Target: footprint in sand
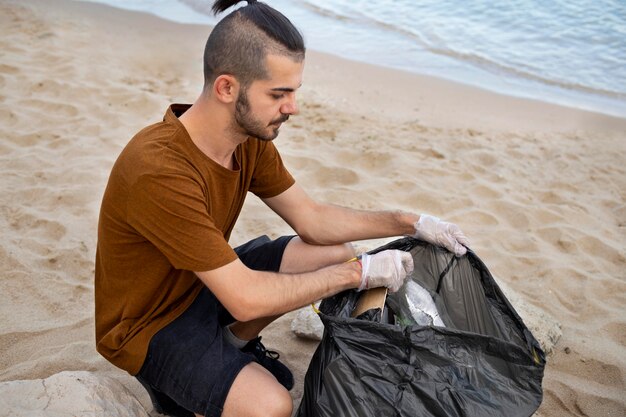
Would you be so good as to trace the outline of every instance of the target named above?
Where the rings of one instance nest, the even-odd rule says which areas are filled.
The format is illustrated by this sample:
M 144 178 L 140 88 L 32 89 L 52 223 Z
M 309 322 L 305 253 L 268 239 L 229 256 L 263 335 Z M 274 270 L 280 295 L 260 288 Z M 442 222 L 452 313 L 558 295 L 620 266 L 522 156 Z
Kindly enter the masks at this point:
M 548 410 L 552 409 L 567 410 L 563 415 L 574 416 L 624 416 L 624 407 L 622 402 L 608 397 L 607 395 L 593 394 L 588 393 L 576 385 L 581 380 L 577 378 L 575 381 L 559 381 L 552 384 L 559 389 L 546 388 L 544 392 L 544 404 L 541 406 Z M 569 384 L 574 384 L 572 389 Z
M 15 75 L 20 73 L 20 69 L 16 67 L 11 65 L 5 64 L 0 64 L 0 74 L 4 74 Z
M 505 201 L 498 201 L 493 204 L 495 210 L 496 216 L 503 219 L 512 226 L 518 230 L 525 231 L 529 228 L 530 222 L 526 213 L 527 207 Z
M 67 230 L 64 225 L 56 221 L 37 217 L 35 215 L 28 213 L 24 208 L 5 208 L 3 211 L 9 223 L 11 228 L 31 237 L 40 236 L 51 241 L 58 241 L 66 234 Z
M 317 183 L 318 184 L 324 187 L 342 185 L 352 185 L 357 184 L 360 180 L 359 176 L 354 170 L 338 167 L 320 167 L 320 169 L 316 170 L 314 177 Z
M 603 325 L 601 329 L 605 335 L 606 335 L 617 344 L 623 348 L 626 344 L 626 322 L 614 322 Z
M 500 224 L 500 222 L 497 217 L 485 211 L 474 210 L 463 214 L 463 219 L 464 224 L 471 225 L 484 226 L 496 226 Z
M 319 162 L 313 158 L 300 156 L 290 155 L 284 155 L 284 159 L 286 160 L 286 164 L 292 169 L 299 171 L 303 171 L 315 168 L 319 165 Z
M 476 151 L 470 153 L 470 158 L 475 161 L 479 164 L 486 167 L 491 167 L 497 164 L 499 160 L 497 156 L 492 153 L 484 151 Z
M 482 199 L 497 199 L 502 197 L 502 193 L 486 185 L 476 185 L 471 188 L 471 194 L 481 198 Z
M 555 247 L 561 252 L 574 254 L 579 252 L 579 248 L 574 237 L 572 235 L 571 231 L 564 227 L 560 227 L 546 226 L 548 227 L 543 227 L 536 230 L 536 235 L 545 242 Z
M 37 120 L 50 121 L 56 120 L 61 121 L 66 121 L 67 118 L 71 118 L 77 116 L 79 112 L 78 108 L 74 105 L 47 100 L 33 98 L 31 99 L 23 99 L 17 101 L 17 107 L 27 109 L 32 109 L 31 111 L 37 113 Z
M 422 190 L 414 190 L 405 194 L 399 201 L 404 206 L 419 209 L 420 212 L 436 214 L 445 213 L 445 203 L 438 197 L 437 193 L 433 193 Z

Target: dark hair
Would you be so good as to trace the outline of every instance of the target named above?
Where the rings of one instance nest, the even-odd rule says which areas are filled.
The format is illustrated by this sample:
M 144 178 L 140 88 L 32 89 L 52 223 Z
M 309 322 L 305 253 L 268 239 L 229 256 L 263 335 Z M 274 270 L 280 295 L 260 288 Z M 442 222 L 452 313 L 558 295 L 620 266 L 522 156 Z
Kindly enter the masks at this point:
M 264 3 L 253 0 L 248 0 L 248 5 L 235 10 L 219 22 L 212 31 L 206 43 L 204 54 L 204 73 L 205 89 L 209 87 L 218 76 L 224 74 L 230 74 L 236 77 L 245 88 L 254 80 L 267 78 L 267 71 L 265 65 L 265 58 L 268 53 L 290 56 L 294 61 L 303 61 L 305 53 L 305 46 L 302 36 L 296 27 L 282 14 Z M 219 13 L 240 2 L 240 0 L 216 0 L 212 8 L 215 14 Z

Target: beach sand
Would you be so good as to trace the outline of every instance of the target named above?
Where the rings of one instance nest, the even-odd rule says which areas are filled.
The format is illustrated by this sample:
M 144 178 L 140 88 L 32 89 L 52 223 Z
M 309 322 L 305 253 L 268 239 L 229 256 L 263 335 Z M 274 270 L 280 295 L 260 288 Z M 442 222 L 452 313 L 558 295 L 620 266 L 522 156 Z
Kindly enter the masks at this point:
M 541 309 L 561 323 L 563 336 L 547 359 L 541 416 L 625 416 L 626 363 L 626 120 L 505 96 L 438 79 L 357 63 L 310 51 L 300 101 L 301 114 L 289 120 L 276 142 L 285 162 L 300 184 L 316 199 L 362 209 L 399 209 L 429 213 L 459 224 L 472 241 L 472 247 L 498 279 L 531 306 Z M 46 378 L 62 371 L 88 371 L 121 381 L 154 416 L 147 394 L 132 377 L 110 365 L 96 353 L 94 345 L 93 275 L 99 203 L 113 162 L 132 135 L 142 127 L 159 120 L 170 102 L 193 102 L 202 87 L 201 58 L 209 27 L 170 23 L 148 15 L 66 0 L 36 0 L 28 1 L 0 1 L 0 320 L 0 382 Z M 296 386 L 292 392 L 296 406 L 302 394 L 303 377 L 317 342 L 300 340 L 290 332 L 291 312 L 262 333 L 267 346 L 279 351 L 296 376 Z M 250 196 L 230 241 L 234 246 L 263 233 L 275 237 L 292 231 L 256 198 Z M 6 404 L 17 399 L 0 398 Z

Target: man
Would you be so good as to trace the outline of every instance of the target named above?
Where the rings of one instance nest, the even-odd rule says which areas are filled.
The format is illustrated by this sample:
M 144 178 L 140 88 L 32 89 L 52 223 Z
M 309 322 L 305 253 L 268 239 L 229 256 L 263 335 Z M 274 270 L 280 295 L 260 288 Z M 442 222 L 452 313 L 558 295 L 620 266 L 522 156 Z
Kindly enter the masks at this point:
M 273 143 L 283 122 L 298 112 L 295 95 L 302 82 L 305 49 L 301 35 L 283 15 L 263 3 L 248 0 L 249 4 L 230 14 L 215 26 L 207 42 L 204 57 L 205 86 L 193 106 L 171 105 L 162 121 L 140 131 L 122 152 L 114 166 L 103 199 L 100 216 L 95 279 L 97 349 L 107 360 L 136 376 L 149 392 L 158 412 L 180 416 L 291 416 L 292 404 L 288 391 L 293 385 L 292 374 L 260 341 L 259 332 L 282 314 L 347 289 L 362 289 L 384 286 L 396 291 L 413 268 L 411 256 L 398 250 L 363 257 L 361 262 L 345 262 L 355 257 L 350 241 L 409 234 L 439 244 L 463 256 L 467 240 L 456 226 L 431 216 L 399 212 L 366 212 L 318 203 L 312 200 L 287 172 Z M 257 195 L 295 230 L 297 234 L 272 241 L 263 236 L 233 250 L 227 242 L 248 191 Z M 237 0 L 215 2 L 216 13 L 236 4 Z

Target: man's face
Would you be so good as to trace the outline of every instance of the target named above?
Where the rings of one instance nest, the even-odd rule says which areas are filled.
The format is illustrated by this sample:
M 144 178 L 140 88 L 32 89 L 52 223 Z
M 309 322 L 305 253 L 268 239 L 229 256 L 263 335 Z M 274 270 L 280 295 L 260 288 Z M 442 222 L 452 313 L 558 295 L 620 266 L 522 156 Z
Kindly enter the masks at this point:
M 239 128 L 246 134 L 260 139 L 269 141 L 275 139 L 279 132 L 279 128 L 283 122 L 287 121 L 290 115 L 298 113 L 295 95 L 296 91 L 301 85 L 304 62 L 295 62 L 288 57 L 277 55 L 267 55 L 266 64 L 269 79 L 253 81 L 249 87 L 241 90 L 237 99 L 235 109 L 235 121 Z

